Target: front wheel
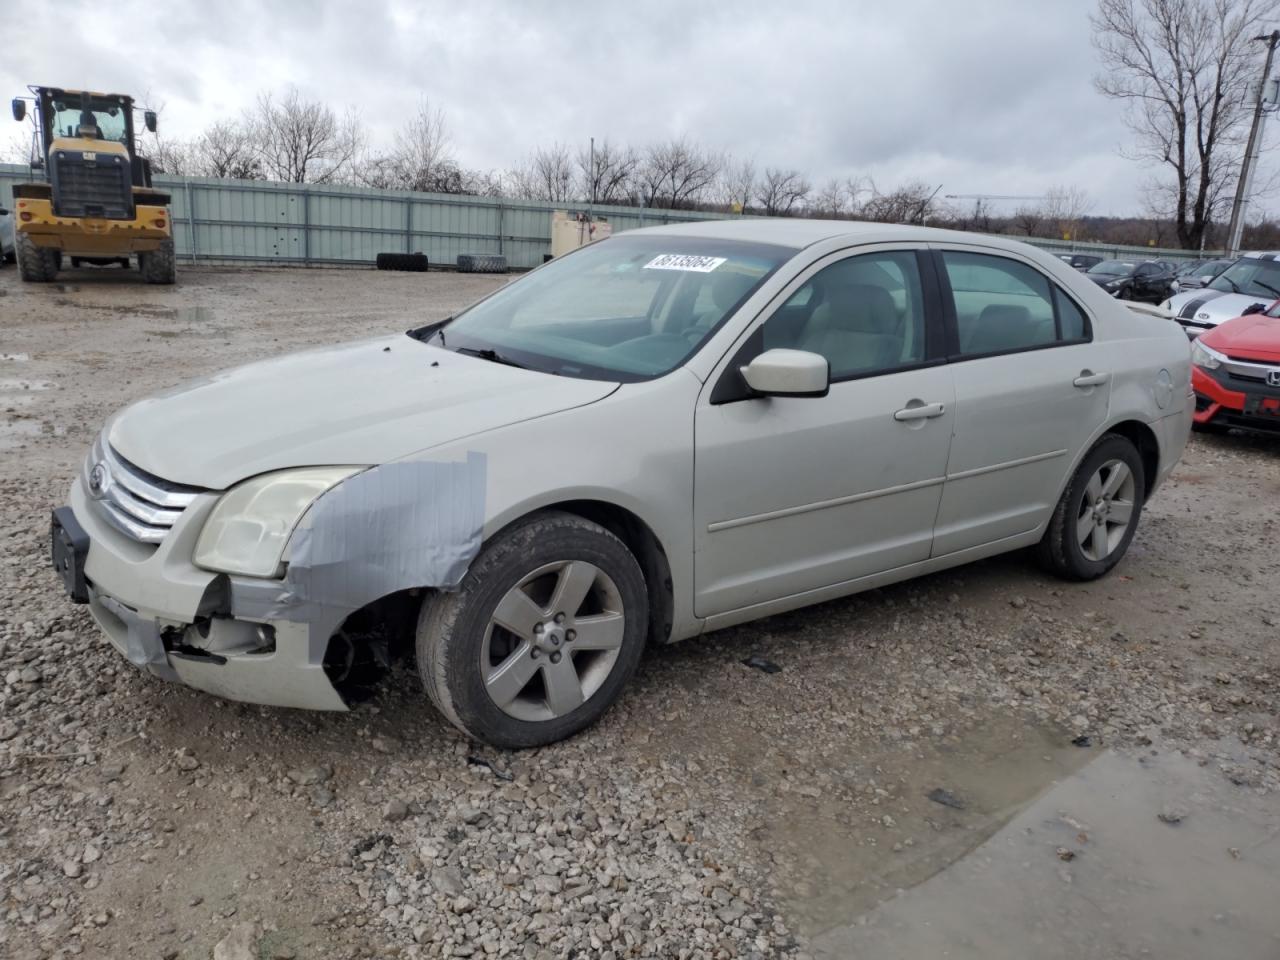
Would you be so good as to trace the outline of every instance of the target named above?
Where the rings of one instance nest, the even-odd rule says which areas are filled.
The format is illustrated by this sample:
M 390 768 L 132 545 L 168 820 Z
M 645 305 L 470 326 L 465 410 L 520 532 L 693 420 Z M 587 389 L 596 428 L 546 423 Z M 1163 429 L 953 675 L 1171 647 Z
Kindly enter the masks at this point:
M 156 250 L 138 254 L 139 266 L 144 280 L 150 284 L 174 284 L 176 277 L 176 265 L 174 243 L 171 237 L 161 241 Z
M 23 282 L 52 282 L 56 277 L 62 261 L 61 250 L 38 247 L 30 235 L 24 232 L 18 232 L 15 238 L 15 251 L 21 278 Z
M 570 513 L 550 512 L 533 516 L 502 533 L 481 551 L 456 592 L 435 594 L 424 603 L 416 632 L 419 670 L 429 698 L 451 722 L 471 737 L 500 748 L 523 748 L 547 744 L 572 735 L 597 720 L 615 700 L 639 662 L 647 632 L 647 594 L 641 568 L 627 547 L 606 528 Z
M 1136 531 L 1145 492 L 1145 473 L 1141 456 L 1131 441 L 1117 434 L 1106 434 L 1094 447 L 1080 464 L 1059 501 L 1037 550 L 1040 561 L 1049 571 L 1065 579 L 1078 580 L 1096 579 L 1111 570 L 1124 555 Z

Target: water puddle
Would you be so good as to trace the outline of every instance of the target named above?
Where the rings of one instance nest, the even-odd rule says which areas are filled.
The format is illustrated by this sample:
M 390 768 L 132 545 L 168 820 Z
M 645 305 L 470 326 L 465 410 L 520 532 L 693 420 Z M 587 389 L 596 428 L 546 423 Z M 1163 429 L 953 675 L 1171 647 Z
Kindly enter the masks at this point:
M 772 850 L 780 871 L 781 894 L 789 915 L 802 931 L 812 936 L 843 924 L 905 888 L 919 884 L 961 858 L 1001 829 L 1015 814 L 1054 783 L 1072 775 L 1096 755 L 1096 750 L 1074 746 L 1065 734 L 1010 719 L 993 719 L 942 741 L 890 747 L 857 756 L 849 771 L 865 782 L 856 816 L 841 800 L 822 800 L 769 819 L 754 838 Z
M 1174 752 L 1136 758 L 1107 752 L 1052 787 L 964 857 L 917 886 L 812 938 L 816 957 L 868 960 L 927 957 L 970 958 L 974 960 L 1066 960 L 1147 956 L 1169 958 L 1229 957 L 1233 960 L 1272 960 L 1280 955 L 1280 924 L 1275 877 L 1280 874 L 1280 813 L 1272 799 L 1233 785 L 1212 767 L 1205 768 Z

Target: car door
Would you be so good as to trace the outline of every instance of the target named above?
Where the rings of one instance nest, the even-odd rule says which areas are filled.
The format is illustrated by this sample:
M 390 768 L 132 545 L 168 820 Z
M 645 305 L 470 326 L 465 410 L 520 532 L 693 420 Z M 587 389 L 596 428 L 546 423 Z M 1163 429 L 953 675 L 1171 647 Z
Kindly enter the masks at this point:
M 1152 299 L 1158 296 L 1162 299 L 1168 285 L 1168 279 L 1164 267 L 1156 262 L 1148 262 L 1138 265 L 1135 276 L 1135 293 L 1137 299 Z
M 708 381 L 695 414 L 695 612 L 706 617 L 799 595 L 928 558 L 951 437 L 954 393 L 947 365 L 939 296 L 928 253 L 899 247 L 826 257 L 803 271 L 783 292 Z M 753 397 L 738 371 L 760 353 L 776 347 L 813 351 L 828 358 L 832 381 L 826 397 Z
M 950 366 L 954 378 L 956 410 L 953 438 L 934 536 L 933 557 L 942 556 L 1025 534 L 1043 522 L 1052 510 L 1075 456 L 1108 414 L 1111 371 L 1104 346 L 1094 343 L 1087 313 L 1066 291 L 1030 261 L 1015 254 L 956 246 L 939 249 L 935 255 L 950 328 Z

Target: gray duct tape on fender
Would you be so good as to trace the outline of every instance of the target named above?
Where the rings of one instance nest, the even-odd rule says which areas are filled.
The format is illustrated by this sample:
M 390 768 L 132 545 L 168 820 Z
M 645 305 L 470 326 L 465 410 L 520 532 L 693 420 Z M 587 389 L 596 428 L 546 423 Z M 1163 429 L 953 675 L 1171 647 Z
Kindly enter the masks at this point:
M 322 660 L 330 636 L 352 612 L 390 593 L 416 587 L 457 588 L 480 547 L 484 518 L 486 456 L 470 452 L 464 462 L 407 461 L 385 464 L 351 477 L 319 498 L 302 519 L 291 540 L 286 575 L 282 585 L 232 579 L 232 615 L 303 622 L 309 624 L 309 656 L 312 663 Z

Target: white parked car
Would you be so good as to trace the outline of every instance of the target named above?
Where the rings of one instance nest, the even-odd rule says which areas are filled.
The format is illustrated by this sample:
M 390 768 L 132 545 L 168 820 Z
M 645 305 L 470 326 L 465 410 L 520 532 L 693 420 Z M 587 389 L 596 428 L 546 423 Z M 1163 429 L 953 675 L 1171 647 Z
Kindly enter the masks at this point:
M 11 211 L 0 204 L 0 262 L 7 263 L 15 263 L 16 255 L 14 227 L 14 223 Z
M 1035 547 L 1047 567 L 1070 580 L 1100 577 L 1124 556 L 1146 501 L 1173 469 L 1188 435 L 1192 406 L 1188 342 L 1175 323 L 1128 309 L 1060 259 L 1013 241 L 922 228 L 782 219 L 720 221 L 633 231 L 579 249 L 498 290 L 452 319 L 401 334 L 255 363 L 134 404 L 108 421 L 53 522 L 53 559 L 72 598 L 83 601 L 125 656 L 159 676 L 233 699 L 339 710 L 371 624 L 407 622 L 426 692 L 447 718 L 473 737 L 508 748 L 548 743 L 587 726 L 618 696 L 648 642 L 673 641 L 1020 548 Z
M 1162 303 L 1161 307 L 1173 313 L 1189 337 L 1193 338 L 1227 320 L 1249 313 L 1263 312 L 1280 297 L 1280 252 L 1250 252 L 1243 255 L 1203 287 L 1182 291 Z

